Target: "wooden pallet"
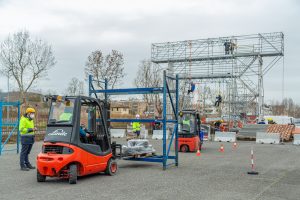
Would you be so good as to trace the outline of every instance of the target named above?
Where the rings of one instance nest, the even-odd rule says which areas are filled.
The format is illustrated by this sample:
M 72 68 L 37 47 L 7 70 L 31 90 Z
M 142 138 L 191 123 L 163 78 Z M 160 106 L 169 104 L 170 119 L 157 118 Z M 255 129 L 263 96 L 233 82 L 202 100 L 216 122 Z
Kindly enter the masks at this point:
M 128 155 L 124 157 L 126 158 L 140 158 L 151 157 L 155 155 L 152 153 L 144 153 L 146 154 L 142 154 Z

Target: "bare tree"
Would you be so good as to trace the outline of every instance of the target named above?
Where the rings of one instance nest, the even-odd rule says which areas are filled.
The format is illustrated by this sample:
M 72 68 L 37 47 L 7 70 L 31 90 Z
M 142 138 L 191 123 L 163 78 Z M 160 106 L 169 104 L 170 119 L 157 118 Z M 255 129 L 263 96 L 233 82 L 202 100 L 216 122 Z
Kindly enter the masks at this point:
M 53 54 L 52 47 L 45 42 L 40 39 L 32 39 L 28 31 L 21 31 L 7 37 L 1 44 L 0 55 L 0 60 L 3 65 L 1 72 L 6 75 L 11 75 L 17 83 L 22 99 L 25 100 L 26 94 L 31 87 L 40 79 L 46 76 L 49 69 L 55 65 L 55 58 Z
M 123 64 L 124 64 L 123 58 L 123 54 L 115 50 L 112 50 L 111 53 L 105 56 L 104 57 L 103 53 L 99 50 L 92 52 L 90 56 L 88 56 L 88 59 L 86 63 L 85 72 L 87 78 L 89 75 L 93 75 L 94 78 L 98 81 L 104 81 L 106 78 L 108 81 L 109 88 L 113 88 L 117 85 L 121 83 L 122 78 L 125 76 Z M 98 83 L 98 87 L 99 87 L 104 90 L 104 85 Z
M 158 87 L 162 87 L 162 74 L 160 69 L 158 65 L 153 64 L 150 60 L 144 60 L 140 62 L 139 68 L 136 77 L 134 81 L 135 86 L 139 88 Z M 152 104 L 154 104 L 155 108 L 160 116 L 162 113 L 162 101 L 159 95 L 157 94 L 144 94 L 143 97 L 144 101 L 146 101 L 148 107 Z
M 84 82 L 79 80 L 78 78 L 74 77 L 70 80 L 67 90 L 67 95 L 76 96 L 85 94 L 84 93 Z
M 271 103 L 272 110 L 272 114 L 275 115 L 287 115 L 293 117 L 299 118 L 300 116 L 300 105 L 294 103 L 293 99 L 289 98 L 284 98 L 282 102 L 276 101 Z

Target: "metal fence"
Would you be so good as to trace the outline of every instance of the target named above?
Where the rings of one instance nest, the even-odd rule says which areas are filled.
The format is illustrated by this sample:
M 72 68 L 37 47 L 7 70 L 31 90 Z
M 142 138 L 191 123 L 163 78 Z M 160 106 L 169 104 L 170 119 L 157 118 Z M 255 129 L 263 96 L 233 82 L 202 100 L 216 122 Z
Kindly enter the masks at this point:
M 0 102 L 0 155 L 5 151 L 14 151 L 16 150 L 18 154 L 19 152 L 19 142 L 20 134 L 19 130 L 20 112 L 20 102 Z M 9 149 L 5 148 L 5 144 L 6 145 L 15 133 L 16 137 L 16 147 L 12 149 Z M 17 115 L 16 116 L 11 118 L 10 115 L 3 115 L 3 109 L 4 111 L 6 107 L 6 110 L 10 110 L 8 109 L 14 110 Z M 4 140 L 3 138 L 4 134 L 2 130 L 6 130 L 6 136 Z

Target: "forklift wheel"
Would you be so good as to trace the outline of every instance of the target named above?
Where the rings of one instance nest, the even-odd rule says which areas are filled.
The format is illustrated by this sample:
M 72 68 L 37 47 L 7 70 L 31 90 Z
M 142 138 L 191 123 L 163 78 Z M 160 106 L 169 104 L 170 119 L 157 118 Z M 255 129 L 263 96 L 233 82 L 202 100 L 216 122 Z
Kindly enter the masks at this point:
M 189 150 L 188 146 L 187 145 L 183 145 L 180 147 L 180 151 L 183 152 L 188 152 Z
M 118 169 L 118 166 L 116 161 L 112 159 L 111 158 L 108 162 L 107 167 L 105 173 L 108 175 L 113 176 L 117 173 Z
M 77 166 L 76 164 L 72 164 L 71 166 L 70 164 L 69 171 L 69 183 L 72 184 L 76 184 L 77 182 Z
M 45 182 L 46 178 L 46 176 L 40 174 L 38 170 L 37 171 L 37 182 Z

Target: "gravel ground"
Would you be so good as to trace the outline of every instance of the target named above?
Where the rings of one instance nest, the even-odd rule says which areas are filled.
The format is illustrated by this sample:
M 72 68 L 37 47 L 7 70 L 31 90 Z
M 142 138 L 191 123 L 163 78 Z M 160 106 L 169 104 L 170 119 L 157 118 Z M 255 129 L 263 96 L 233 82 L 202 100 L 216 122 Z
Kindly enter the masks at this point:
M 132 200 L 149 199 L 176 199 L 187 200 L 191 199 L 212 200 L 244 200 L 256 199 L 265 200 L 269 199 L 276 200 L 282 199 L 287 200 L 300 200 L 300 147 L 289 144 L 283 145 L 279 145 L 255 144 L 255 142 L 239 142 L 237 150 L 233 150 L 230 143 L 224 143 L 225 150 L 224 154 L 217 151 L 221 143 L 215 142 L 206 142 L 199 158 L 195 153 L 179 153 L 179 167 L 171 167 L 165 171 L 162 170 L 162 165 L 155 163 L 151 163 L 128 161 L 119 161 L 119 171 L 117 175 L 112 177 L 101 174 L 98 174 L 79 178 L 77 185 L 69 185 L 67 181 L 58 179 L 49 179 L 44 183 L 36 183 L 36 170 L 25 172 L 19 170 L 18 159 L 18 155 L 12 152 L 4 153 L 0 158 L 0 199 L 49 199 L 53 200 L 80 199 L 104 199 L 108 200 L 113 199 L 128 199 Z M 251 176 L 246 174 L 250 169 L 250 150 L 252 146 L 254 149 L 255 155 L 256 169 L 260 174 L 257 176 Z M 33 162 L 41 148 L 42 143 L 34 143 L 34 148 L 30 158 Z M 161 150 L 162 141 L 150 140 L 159 153 Z M 125 141 L 118 139 L 118 143 L 125 143 Z

